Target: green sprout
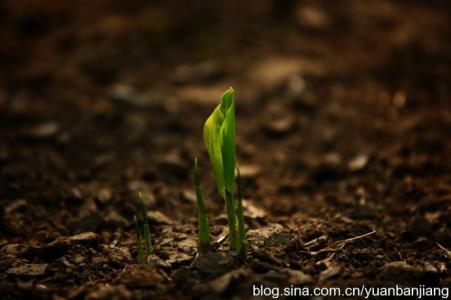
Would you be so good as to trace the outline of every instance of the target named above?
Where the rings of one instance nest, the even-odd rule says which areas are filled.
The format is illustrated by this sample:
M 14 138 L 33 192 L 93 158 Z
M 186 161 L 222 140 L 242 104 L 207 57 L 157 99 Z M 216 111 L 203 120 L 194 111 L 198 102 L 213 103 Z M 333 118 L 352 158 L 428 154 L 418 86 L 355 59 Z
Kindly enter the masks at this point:
M 141 233 L 140 225 L 135 214 L 134 219 L 136 229 L 137 249 L 137 259 L 140 264 L 146 263 L 146 258 L 152 254 L 153 250 L 150 233 L 149 223 L 144 203 L 142 194 L 140 191 L 138 198 L 143 226 L 142 224 L 143 229 Z
M 236 212 L 238 224 L 238 240 L 240 241 L 239 250 L 239 256 L 243 259 L 247 258 L 246 257 L 247 247 L 247 243 L 245 229 L 244 214 L 244 210 L 242 200 L 242 191 L 241 178 L 238 166 L 236 169 L 236 181 L 237 185 L 236 196 Z
M 199 253 L 204 253 L 208 252 L 210 244 L 210 233 L 207 213 L 205 208 L 203 195 L 201 190 L 200 181 L 198 170 L 198 161 L 196 157 L 194 160 L 194 165 L 193 170 L 195 183 L 196 199 L 198 210 L 198 218 L 199 226 L 198 231 L 199 229 L 198 235 L 199 241 L 198 245 Z
M 235 251 L 239 253 L 245 251 L 245 247 L 244 220 L 241 200 L 237 201 L 237 208 L 233 199 L 233 195 L 235 178 L 236 161 L 235 122 L 235 115 L 234 92 L 233 88 L 228 88 L 221 97 L 220 103 L 206 121 L 204 126 L 203 135 L 204 143 L 210 158 L 219 192 L 225 201 L 229 232 L 230 250 Z

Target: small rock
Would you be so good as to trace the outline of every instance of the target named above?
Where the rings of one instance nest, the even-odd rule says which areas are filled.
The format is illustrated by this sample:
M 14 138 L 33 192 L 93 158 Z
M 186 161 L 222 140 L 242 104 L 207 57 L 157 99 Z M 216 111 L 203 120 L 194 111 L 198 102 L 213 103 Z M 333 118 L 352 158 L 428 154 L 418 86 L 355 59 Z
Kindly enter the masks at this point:
M 107 252 L 111 261 L 112 262 L 116 264 L 121 266 L 125 264 L 129 263 L 133 261 L 132 255 L 127 247 L 119 247 L 113 246 L 115 247 L 108 247 Z
M 241 165 L 239 166 L 240 176 L 243 178 L 252 178 L 259 174 L 260 172 L 260 167 L 256 165 L 248 165 L 244 164 L 246 165 Z
M 330 24 L 330 20 L 328 15 L 324 11 L 319 8 L 312 6 L 302 6 L 296 11 L 297 19 L 298 23 L 303 27 L 316 30 L 320 30 L 326 28 Z
M 155 265 L 151 264 L 143 264 L 141 265 L 132 265 L 124 269 L 120 275 L 120 282 L 129 288 L 149 288 L 156 287 L 164 283 L 166 279 L 162 272 Z
M 265 128 L 268 133 L 275 135 L 282 135 L 287 133 L 291 131 L 295 126 L 295 122 L 293 118 L 287 115 L 288 116 L 282 116 L 274 118 L 273 118 L 265 123 Z
M 48 264 L 26 264 L 15 267 L 13 267 L 7 270 L 7 274 L 12 275 L 28 277 L 38 277 L 43 275 L 47 272 Z
M 380 270 L 378 275 L 379 279 L 385 280 L 390 282 L 409 283 L 416 282 L 420 282 L 422 277 L 422 271 L 410 265 L 403 261 L 396 261 L 394 262 L 386 263 Z
M 342 268 L 339 266 L 335 267 L 329 268 L 320 273 L 318 280 L 320 282 L 330 279 L 337 276 L 342 273 Z
M 27 206 L 27 201 L 23 199 L 16 199 L 18 200 L 11 201 L 4 209 L 5 215 L 7 215 L 7 216 L 19 211 L 23 208 L 26 208 Z
M 82 233 L 69 237 L 69 241 L 70 241 L 74 244 L 87 245 L 98 244 L 100 240 L 99 235 L 93 232 L 85 232 L 83 233 Z
M 297 97 L 301 95 L 305 89 L 306 87 L 306 83 L 303 77 L 299 75 L 293 75 L 295 76 L 291 76 L 288 81 L 288 88 L 289 94 L 293 97 Z
M 243 200 L 244 213 L 246 217 L 249 217 L 255 219 L 261 219 L 265 218 L 267 214 L 265 210 L 262 208 L 258 207 L 251 202 L 247 200 Z
M 178 252 L 178 253 L 171 254 L 169 259 L 165 260 L 165 263 L 172 266 L 172 267 L 176 267 L 176 268 L 181 266 L 188 265 L 192 262 L 193 258 L 193 256 L 186 254 L 182 252 Z
M 348 169 L 352 172 L 354 172 L 362 170 L 367 164 L 369 160 L 369 156 L 366 154 L 359 154 L 353 158 L 348 164 Z
M 42 294 L 49 293 L 51 291 L 47 285 L 40 283 L 38 284 L 36 284 L 35 288 L 37 292 L 41 293 Z
M 108 284 L 98 286 L 92 291 L 87 294 L 85 298 L 87 300 L 123 300 L 132 299 L 132 294 L 125 286 L 121 285 L 116 286 L 112 286 Z
M 199 256 L 194 260 L 193 264 L 193 268 L 197 270 L 202 273 L 209 275 L 215 275 L 220 274 L 232 269 L 235 265 L 235 261 L 231 257 L 219 252 L 211 252 L 213 253 L 208 253 Z
M 146 213 L 151 223 L 152 222 L 157 224 L 161 224 L 170 225 L 174 223 L 172 220 L 163 213 L 159 211 L 150 211 Z
M 258 63 L 252 68 L 250 68 L 248 76 L 252 82 L 266 90 L 272 90 L 280 86 L 285 82 L 289 80 L 293 75 L 297 74 L 301 71 L 302 67 L 301 61 L 295 58 L 285 57 L 272 57 Z
M 127 102 L 128 102 L 130 98 L 134 97 L 135 93 L 134 89 L 129 85 L 123 84 L 115 84 L 111 89 L 110 94 L 110 98 L 116 101 Z
M 297 270 L 285 269 L 284 272 L 288 277 L 287 282 L 289 284 L 297 285 L 301 285 L 308 284 L 313 282 L 313 280 L 311 276 L 306 274 L 301 271 Z
M 104 204 L 109 203 L 112 197 L 112 193 L 111 189 L 107 188 L 103 188 L 99 190 L 97 194 L 97 199 L 100 203 Z
M 4 246 L 3 246 L 0 252 L 3 255 L 10 255 L 15 257 L 19 255 L 21 252 L 21 245 L 19 244 L 8 244 Z
M 117 212 L 118 211 L 113 210 L 106 215 L 104 221 L 107 226 L 114 228 L 123 228 L 129 225 L 129 221 L 128 221 L 121 215 Z
M 37 139 L 44 139 L 49 138 L 55 135 L 59 130 L 59 124 L 56 122 L 52 121 L 40 124 L 33 128 L 28 131 L 29 136 L 30 136 Z
M 241 269 L 236 269 L 238 270 L 233 270 L 219 277 L 208 284 L 208 291 L 211 291 L 217 294 L 220 294 L 226 291 L 231 284 L 239 280 L 243 280 L 244 277 L 248 276 L 249 272 L 245 270 Z
M 190 189 L 184 189 L 181 194 L 181 198 L 186 201 L 193 203 L 196 203 L 196 195 L 194 191 Z

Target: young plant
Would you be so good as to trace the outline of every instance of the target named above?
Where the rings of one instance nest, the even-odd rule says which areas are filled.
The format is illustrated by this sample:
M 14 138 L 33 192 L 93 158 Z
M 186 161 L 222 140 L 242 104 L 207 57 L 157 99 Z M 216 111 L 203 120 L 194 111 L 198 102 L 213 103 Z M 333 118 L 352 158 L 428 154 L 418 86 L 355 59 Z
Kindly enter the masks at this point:
M 137 259 L 140 264 L 146 263 L 146 258 L 152 254 L 153 250 L 150 233 L 149 223 L 144 203 L 142 194 L 143 193 L 139 192 L 138 199 L 141 214 L 142 224 L 142 231 L 138 220 L 135 214 L 134 219 L 136 229 L 137 249 Z
M 198 253 L 205 253 L 209 251 L 210 243 L 210 233 L 207 213 L 205 208 L 203 195 L 201 190 L 200 181 L 198 170 L 198 161 L 196 157 L 194 160 L 193 172 L 194 174 L 196 197 L 196 201 L 198 209 L 198 221 L 199 225 L 198 232 L 198 240 L 199 238 L 198 246 Z
M 230 248 L 231 251 L 240 252 L 242 247 L 245 243 L 244 226 L 244 217 L 237 214 L 243 214 L 242 208 L 237 210 L 233 197 L 235 177 L 234 175 L 236 167 L 235 116 L 234 91 L 233 88 L 230 88 L 222 95 L 220 103 L 206 121 L 204 126 L 203 135 L 204 143 L 209 155 L 219 192 L 225 201 L 228 221 Z
M 247 243 L 245 229 L 244 214 L 244 210 L 242 200 L 242 191 L 241 178 L 238 166 L 236 169 L 236 181 L 237 185 L 236 194 L 236 213 L 238 224 L 238 239 L 240 243 L 239 248 L 239 256 L 243 259 L 247 258 L 246 257 L 247 247 Z

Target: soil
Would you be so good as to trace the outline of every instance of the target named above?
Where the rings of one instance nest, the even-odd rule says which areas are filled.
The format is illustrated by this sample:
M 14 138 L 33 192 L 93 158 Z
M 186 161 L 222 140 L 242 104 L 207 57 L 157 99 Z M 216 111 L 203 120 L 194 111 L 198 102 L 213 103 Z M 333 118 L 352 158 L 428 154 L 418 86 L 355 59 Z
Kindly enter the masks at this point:
M 0 293 L 3 299 L 248 299 L 252 293 L 252 284 L 272 286 L 317 286 L 425 285 L 446 287 L 451 285 L 451 99 L 450 84 L 451 48 L 450 5 L 448 1 L 210 1 L 88 1 L 1 1 L 0 8 Z M 220 94 L 231 85 L 235 88 L 237 100 L 237 152 L 243 180 L 249 252 L 246 262 L 241 262 L 227 252 L 227 229 L 223 201 L 218 194 L 202 139 L 202 124 L 218 102 Z M 210 254 L 197 256 L 196 237 L 197 219 L 191 165 L 194 157 L 199 157 L 201 175 L 210 218 L 213 248 Z M 133 217 L 137 212 L 137 192 L 142 190 L 149 213 L 154 252 L 147 265 L 137 265 Z

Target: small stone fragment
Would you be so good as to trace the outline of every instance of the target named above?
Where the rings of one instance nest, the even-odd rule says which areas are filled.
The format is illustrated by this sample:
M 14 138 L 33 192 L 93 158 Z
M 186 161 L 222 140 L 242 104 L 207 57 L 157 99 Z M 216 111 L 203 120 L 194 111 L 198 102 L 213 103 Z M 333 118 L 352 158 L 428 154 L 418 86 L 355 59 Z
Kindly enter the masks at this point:
M 394 262 L 386 263 L 380 270 L 378 278 L 380 279 L 392 282 L 408 283 L 421 281 L 422 274 L 421 270 L 418 269 L 410 265 L 403 261 L 396 261 Z
M 369 158 L 370 157 L 366 154 L 362 153 L 354 157 L 348 164 L 348 169 L 353 172 L 355 172 L 361 170 L 367 165 Z
M 282 135 L 287 133 L 293 129 L 295 125 L 294 119 L 291 117 L 287 115 L 288 116 L 282 116 L 274 118 L 266 122 L 266 126 L 265 126 L 268 133 L 275 135 Z
M 285 269 L 284 272 L 288 277 L 287 281 L 289 284 L 298 285 L 302 285 L 314 282 L 311 276 L 304 273 L 302 271 L 289 269 Z
M 93 232 L 86 232 L 82 233 L 69 237 L 69 241 L 70 241 L 75 244 L 80 244 L 84 245 L 91 244 L 97 244 L 99 241 L 100 240 L 99 235 Z
M 209 275 L 213 275 L 220 274 L 232 269 L 235 265 L 235 261 L 231 257 L 226 255 L 222 253 L 218 253 L 212 252 L 207 254 L 196 257 L 193 263 L 193 268 L 197 270 L 202 273 Z
M 243 178 L 252 178 L 259 174 L 260 173 L 260 169 L 259 166 L 255 165 L 249 165 L 244 164 L 239 166 L 240 176 Z
M 141 265 L 132 265 L 124 269 L 120 275 L 120 282 L 128 288 L 144 288 L 155 287 L 165 282 L 166 280 L 165 276 L 163 276 L 160 270 L 153 264 L 145 264 Z
M 150 222 L 158 224 L 162 224 L 169 225 L 173 224 L 173 221 L 163 213 L 159 211 L 150 211 L 147 213 L 148 219 L 149 217 Z
M 122 228 L 126 227 L 129 223 L 125 218 L 116 211 L 114 210 L 112 210 L 106 215 L 104 220 L 106 225 L 107 225 L 113 228 Z
M 342 268 L 339 266 L 335 267 L 329 268 L 320 273 L 318 280 L 320 282 L 327 280 L 336 276 L 337 276 L 342 273 Z
M 132 299 L 132 294 L 125 286 L 121 285 L 116 286 L 112 286 L 108 284 L 106 284 L 98 287 L 86 295 L 85 299 L 88 300 L 123 300 Z
M 247 270 L 238 269 L 237 270 L 233 270 L 223 275 L 209 283 L 209 291 L 212 291 L 217 294 L 220 294 L 227 290 L 227 289 L 232 283 L 233 282 L 241 279 L 247 275 L 249 273 L 245 271 Z
M 192 203 L 196 203 L 196 195 L 193 190 L 189 189 L 184 189 L 181 194 L 181 197 L 182 199 Z
M 45 274 L 47 270 L 48 264 L 25 264 L 15 267 L 13 267 L 7 270 L 7 274 L 12 275 L 28 277 L 37 277 L 41 276 Z
M 28 134 L 32 137 L 38 139 L 42 139 L 49 138 L 55 135 L 59 130 L 59 124 L 56 122 L 52 121 L 40 124 L 33 128 L 28 131 Z

